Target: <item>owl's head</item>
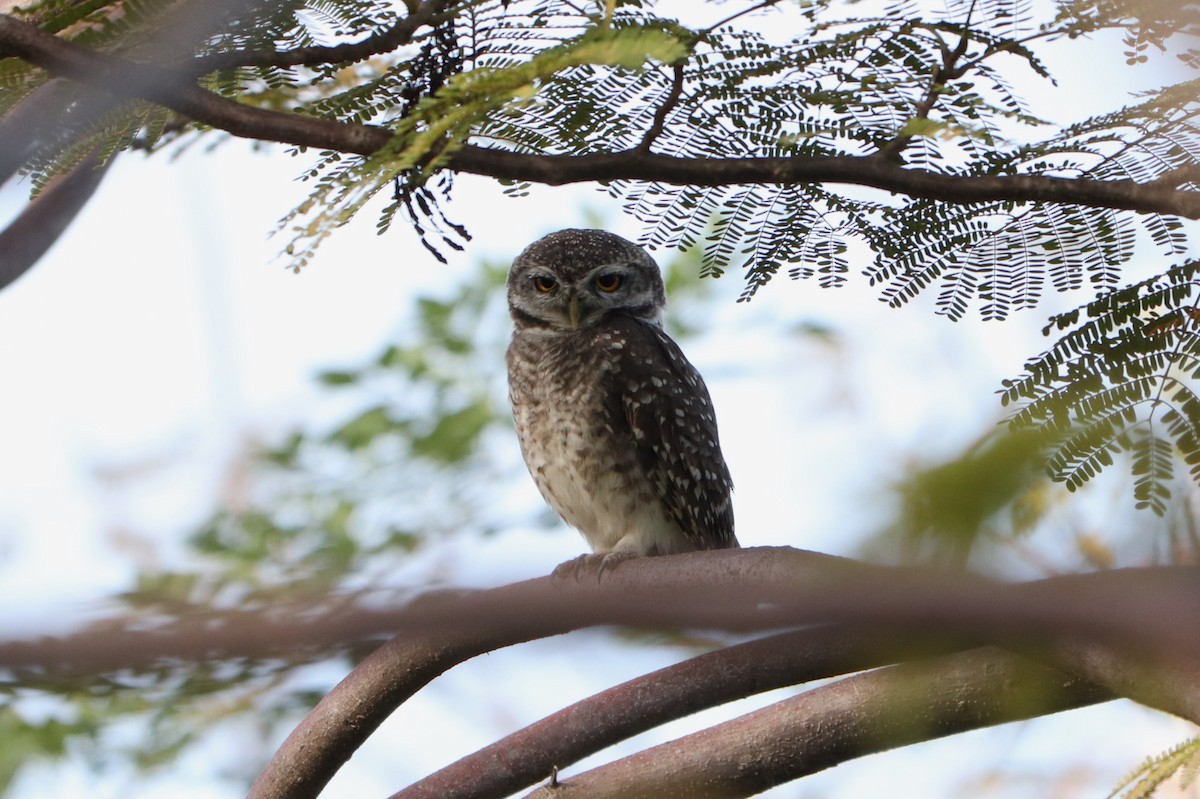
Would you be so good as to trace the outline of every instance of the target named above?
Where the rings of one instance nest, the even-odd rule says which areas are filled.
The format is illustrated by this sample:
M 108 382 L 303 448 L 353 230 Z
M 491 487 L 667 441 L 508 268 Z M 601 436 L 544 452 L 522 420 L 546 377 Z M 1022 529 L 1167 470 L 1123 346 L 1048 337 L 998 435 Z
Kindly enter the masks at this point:
M 518 325 L 567 332 L 593 327 L 615 312 L 621 312 L 659 325 L 665 302 L 665 293 L 659 267 L 644 250 L 628 240 L 605 231 L 586 229 L 566 229 L 548 235 L 529 246 L 515 259 L 508 276 L 507 289 L 510 312 Z

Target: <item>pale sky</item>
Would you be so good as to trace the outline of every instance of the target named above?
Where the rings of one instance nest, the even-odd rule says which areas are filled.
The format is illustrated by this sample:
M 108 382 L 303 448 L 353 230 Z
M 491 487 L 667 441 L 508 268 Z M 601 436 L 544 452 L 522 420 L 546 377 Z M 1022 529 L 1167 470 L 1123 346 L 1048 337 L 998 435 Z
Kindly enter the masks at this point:
M 0 416 L 0 470 L 0 636 L 60 631 L 95 611 L 103 598 L 126 587 L 133 571 L 185 557 L 180 537 L 211 513 L 228 465 L 247 435 L 269 436 L 311 417 L 317 370 L 360 363 L 398 331 L 415 295 L 464 278 L 480 257 L 506 262 L 527 243 L 550 230 L 582 224 L 585 208 L 598 210 L 622 235 L 637 236 L 637 223 L 619 217 L 619 203 L 587 187 L 535 191 L 531 199 L 511 200 L 483 180 L 460 179 L 451 215 L 469 226 L 476 240 L 448 266 L 438 265 L 398 222 L 385 237 L 375 237 L 372 211 L 332 238 L 309 268 L 295 276 L 274 259 L 285 241 L 266 237 L 278 218 L 306 195 L 297 161 L 235 143 L 208 154 L 195 147 L 178 159 L 122 156 L 91 203 L 43 262 L 0 295 L 0 358 L 7 412 Z M 895 312 L 881 305 L 863 281 L 837 293 L 780 278 L 750 304 L 736 304 L 738 277 L 721 280 L 706 331 L 687 349 L 714 394 L 725 452 L 735 479 L 738 534 L 745 546 L 787 544 L 842 554 L 889 515 L 885 486 L 904 458 L 948 455 L 1002 418 L 994 390 L 1048 343 L 1039 333 L 1051 305 L 998 325 L 935 319 L 928 300 Z M 451 759 L 591 692 L 672 661 L 682 654 L 659 647 L 633 648 L 596 631 L 515 648 L 457 667 L 402 708 L 332 784 L 325 797 L 384 795 Z M 1032 775 L 1085 751 L 1101 773 L 1073 777 L 1102 791 L 1137 763 L 1194 733 L 1184 725 L 1123 703 L 929 744 L 850 765 L 769 793 L 777 797 L 853 797 L 880 794 L 959 796 L 963 775 L 946 763 Z M 238 735 L 219 736 L 153 778 L 117 773 L 96 780 L 81 768 L 37 771 L 19 782 L 17 797 L 86 793 L 89 797 L 229 797 L 239 793 L 213 766 L 243 756 Z M 582 538 L 565 527 L 553 535 L 520 529 L 482 541 L 450 541 L 442 554 L 464 585 L 488 585 L 534 576 L 583 551 Z M 1089 68 L 1080 85 L 1064 80 L 1058 98 L 1093 97 L 1111 76 Z M 1113 511 L 1104 504 L 1062 509 L 1064 522 L 1102 526 Z M 1004 797 L 1054 793 L 1036 780 L 981 795 Z M 643 746 L 695 727 L 690 719 L 637 739 Z M 790 333 L 801 323 L 833 328 L 834 342 Z M 18 200 L 11 190 L 0 194 L 0 219 L 14 213 Z M 1050 298 L 1054 308 L 1074 307 L 1086 297 Z M 338 677 L 318 670 L 307 677 L 318 682 Z M 530 481 L 523 502 L 540 503 Z M 730 715 L 727 709 L 704 714 L 702 722 Z M 495 701 L 498 683 L 513 701 Z

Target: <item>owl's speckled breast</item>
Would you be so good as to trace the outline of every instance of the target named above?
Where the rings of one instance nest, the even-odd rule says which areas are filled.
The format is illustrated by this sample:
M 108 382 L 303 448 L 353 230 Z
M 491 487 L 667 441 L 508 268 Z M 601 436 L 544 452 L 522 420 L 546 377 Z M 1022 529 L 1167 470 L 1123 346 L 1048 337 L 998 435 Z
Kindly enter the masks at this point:
M 582 532 L 595 552 L 627 551 L 664 553 L 692 549 L 685 535 L 663 510 L 631 448 L 620 444 L 631 436 L 623 419 L 606 398 L 611 396 L 618 358 L 598 357 L 597 353 L 619 353 L 626 343 L 615 330 L 598 328 L 568 336 L 528 334 L 515 337 L 508 353 L 511 399 L 515 424 L 525 460 L 543 497 L 565 521 Z

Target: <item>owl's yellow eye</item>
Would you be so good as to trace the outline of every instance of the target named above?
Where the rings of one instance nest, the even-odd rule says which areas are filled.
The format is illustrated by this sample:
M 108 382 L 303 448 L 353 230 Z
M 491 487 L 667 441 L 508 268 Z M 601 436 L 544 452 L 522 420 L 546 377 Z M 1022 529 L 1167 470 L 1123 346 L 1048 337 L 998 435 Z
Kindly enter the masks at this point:
M 600 290 L 606 293 L 611 293 L 619 289 L 622 283 L 622 278 L 620 274 L 614 273 L 606 273 L 598 276 L 594 279 L 594 285 Z
M 533 278 L 534 287 L 541 293 L 549 293 L 557 286 L 557 282 L 551 277 L 544 275 L 538 275 Z

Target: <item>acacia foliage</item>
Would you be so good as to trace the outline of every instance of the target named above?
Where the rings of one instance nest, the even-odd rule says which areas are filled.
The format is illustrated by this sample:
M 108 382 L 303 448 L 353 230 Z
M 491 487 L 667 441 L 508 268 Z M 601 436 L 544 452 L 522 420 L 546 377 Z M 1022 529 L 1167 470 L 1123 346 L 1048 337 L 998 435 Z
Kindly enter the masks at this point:
M 649 0 L 411 0 L 401 6 L 382 0 L 288 0 L 278 3 L 228 2 L 200 25 L 181 25 L 186 5 L 173 0 L 40 0 L 20 10 L 21 17 L 76 45 L 132 62 L 153 62 L 217 95 L 257 108 L 382 132 L 381 146 L 365 153 L 330 146 L 305 169 L 310 193 L 281 222 L 289 265 L 305 266 L 321 242 L 370 204 L 383 233 L 399 215 L 441 259 L 462 246 L 470 231 L 444 211 L 462 155 L 500 153 L 567 158 L 656 155 L 700 160 L 694 179 L 630 179 L 618 168 L 603 183 L 643 225 L 642 242 L 651 247 L 700 248 L 706 275 L 740 270 L 747 301 L 780 272 L 827 287 L 844 285 L 857 269 L 895 307 L 931 292 L 936 312 L 952 320 L 974 313 L 990 321 L 1037 305 L 1046 290 L 1092 289 L 1119 303 L 1124 271 L 1135 257 L 1161 261 L 1163 274 L 1190 255 L 1189 229 L 1179 217 L 1106 201 L 960 200 L 916 190 L 888 195 L 839 182 L 846 163 L 897 166 L 900 180 L 919 172 L 954 178 L 1064 178 L 1102 187 L 1193 190 L 1198 156 L 1196 53 L 1185 44 L 1200 27 L 1188 7 L 1154 0 L 982 0 L 782 3 L 776 0 L 674 4 Z M 15 113 L 33 95 L 56 122 L 40 129 L 22 158 L 36 192 L 57 174 L 130 148 L 154 151 L 215 133 L 164 103 L 129 97 L 98 105 L 89 92 L 19 58 L 0 58 L 0 116 Z M 1111 461 L 1113 450 L 1133 450 L 1139 504 L 1161 512 L 1169 495 L 1172 449 L 1195 461 L 1200 451 L 1183 423 L 1143 424 L 1136 385 L 1089 382 L 1041 369 L 1035 376 L 1047 393 L 1082 392 L 1107 421 L 1088 432 L 1050 424 L 1039 403 L 1014 418 L 1059 431 L 1051 472 L 1074 487 Z M 1131 67 L 1164 58 L 1184 65 L 1175 82 L 1133 98 L 1114 98 L 1093 117 L 1054 124 L 1036 117 L 1018 87 L 1055 82 L 1043 53 L 1097 38 Z M 817 165 L 820 179 L 740 182 L 704 177 L 703 164 L 728 165 L 742 159 Z M 1146 338 L 1143 387 L 1180 381 L 1169 367 L 1194 354 L 1191 336 Z M 1124 374 L 1119 348 L 1109 347 L 1086 362 L 1100 374 Z M 508 179 L 516 196 L 538 177 Z M 1032 399 L 1028 381 L 1005 399 Z

